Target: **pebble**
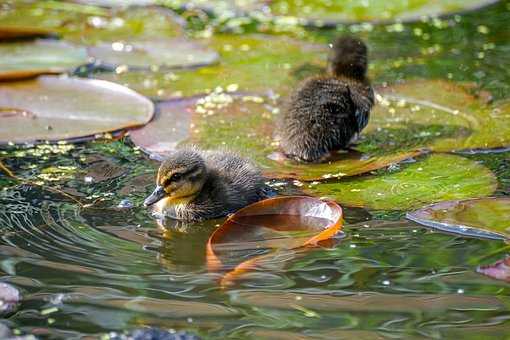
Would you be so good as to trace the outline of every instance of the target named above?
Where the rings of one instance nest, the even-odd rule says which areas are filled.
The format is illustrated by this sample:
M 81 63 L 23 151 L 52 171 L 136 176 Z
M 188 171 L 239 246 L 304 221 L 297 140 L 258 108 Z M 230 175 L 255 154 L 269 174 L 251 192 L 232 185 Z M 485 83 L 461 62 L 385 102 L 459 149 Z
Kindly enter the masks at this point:
M 109 339 L 112 340 L 198 340 L 202 339 L 194 334 L 183 331 L 178 332 L 165 330 L 157 328 L 146 328 L 142 329 L 137 329 L 127 334 L 121 334 L 111 333 Z
M 7 283 L 1 282 L 0 285 L 0 315 L 4 315 L 13 312 L 16 308 L 21 299 L 21 295 L 18 289 Z
M 134 207 L 134 204 L 128 199 L 122 199 L 117 206 L 117 208 L 124 209 L 130 209 Z

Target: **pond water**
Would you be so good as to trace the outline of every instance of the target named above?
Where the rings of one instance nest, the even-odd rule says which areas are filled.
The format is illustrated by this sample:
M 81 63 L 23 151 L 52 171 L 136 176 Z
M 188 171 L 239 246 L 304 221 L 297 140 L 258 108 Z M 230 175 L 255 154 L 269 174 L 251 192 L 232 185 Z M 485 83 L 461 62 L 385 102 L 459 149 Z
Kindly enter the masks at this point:
M 36 146 L 2 145 L 0 159 L 22 182 L 0 172 L 0 280 L 20 288 L 24 298 L 17 310 L 1 321 L 22 334 L 33 334 L 44 339 L 99 338 L 112 331 L 121 331 L 150 325 L 167 329 L 185 330 L 207 339 L 243 338 L 316 339 L 443 338 L 480 339 L 508 337 L 510 330 L 510 287 L 508 283 L 491 279 L 475 272 L 477 266 L 493 263 L 508 255 L 510 247 L 503 241 L 470 238 L 431 230 L 405 219 L 405 212 L 397 208 L 386 210 L 343 206 L 345 217 L 344 236 L 332 243 L 303 251 L 281 251 L 256 270 L 246 273 L 233 287 L 221 288 L 218 284 L 221 275 L 207 271 L 206 244 L 209 236 L 225 219 L 220 219 L 193 225 L 157 221 L 141 203 L 152 190 L 158 162 L 151 160 L 125 136 L 115 140 L 101 140 L 75 144 L 43 144 Z M 447 18 L 402 24 L 362 25 L 341 25 L 333 29 L 316 29 L 285 25 L 255 24 L 241 20 L 212 17 L 205 20 L 202 14 L 188 13 L 186 31 L 190 37 L 199 38 L 216 30 L 240 35 L 260 32 L 290 36 L 300 41 L 325 44 L 340 32 L 358 33 L 369 45 L 371 52 L 370 75 L 376 85 L 401 82 L 410 79 L 438 79 L 474 82 L 473 92 L 491 102 L 504 102 L 510 96 L 510 1 L 502 1 L 483 9 Z M 259 73 L 267 66 L 255 65 L 247 76 L 236 68 L 223 78 L 222 74 L 229 71 L 229 63 L 218 68 L 176 71 L 172 82 L 152 71 L 137 71 L 131 74 L 95 73 L 85 70 L 83 75 L 115 80 L 156 99 L 199 93 L 217 80 L 223 86 L 233 83 L 239 84 L 241 90 L 258 91 L 289 80 L 281 75 Z M 510 151 L 455 153 L 490 170 L 498 182 L 492 196 L 510 196 Z M 302 193 L 302 183 L 290 180 L 273 180 L 280 194 Z M 298 69 L 294 76 L 300 78 L 317 71 L 313 64 Z M 368 176 L 381 176 L 399 170 L 381 169 Z M 72 25 L 68 25 L 69 40 L 79 41 Z M 281 72 L 290 68 L 280 64 Z M 416 156 L 417 162 L 428 156 Z

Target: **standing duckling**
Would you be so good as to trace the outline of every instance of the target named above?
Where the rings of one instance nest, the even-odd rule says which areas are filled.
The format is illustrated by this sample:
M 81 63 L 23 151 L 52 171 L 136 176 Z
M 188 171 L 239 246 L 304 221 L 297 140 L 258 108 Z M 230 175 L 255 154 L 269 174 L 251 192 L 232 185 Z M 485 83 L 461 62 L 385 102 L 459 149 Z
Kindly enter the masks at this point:
M 162 163 L 157 174 L 156 187 L 152 194 L 145 200 L 144 205 L 149 206 L 156 204 L 155 211 L 162 214 L 179 220 L 190 221 L 198 221 L 221 217 L 234 212 L 245 206 L 258 201 L 267 197 L 271 192 L 260 172 L 252 163 L 230 152 L 218 151 L 204 151 L 193 148 L 183 148 L 175 151 Z
M 370 82 L 366 77 L 367 65 L 367 47 L 361 40 L 351 37 L 340 37 L 334 41 L 328 60 L 328 71 L 329 75 L 312 77 L 303 81 L 291 95 L 284 108 L 283 115 L 280 125 L 281 135 L 280 145 L 286 155 L 299 161 L 310 162 L 317 162 L 328 156 L 330 151 L 347 148 L 358 136 L 361 131 L 368 123 L 370 111 L 374 103 L 374 95 Z

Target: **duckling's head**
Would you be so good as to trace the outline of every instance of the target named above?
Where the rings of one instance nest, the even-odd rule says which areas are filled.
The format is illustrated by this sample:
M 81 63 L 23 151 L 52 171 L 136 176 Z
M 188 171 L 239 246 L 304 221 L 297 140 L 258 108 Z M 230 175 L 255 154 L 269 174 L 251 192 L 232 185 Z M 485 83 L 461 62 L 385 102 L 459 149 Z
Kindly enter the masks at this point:
M 177 202 L 181 200 L 190 200 L 200 192 L 206 180 L 207 174 L 206 164 L 200 154 L 195 150 L 190 148 L 178 150 L 171 154 L 161 165 L 158 171 L 155 189 L 151 195 L 145 199 L 144 204 L 146 206 L 152 205 L 165 198 Z
M 338 38 L 333 42 L 331 51 L 328 58 L 328 71 L 332 74 L 338 76 L 345 76 L 352 77 L 356 79 L 364 79 L 367 71 L 367 55 L 368 51 L 364 42 L 357 38 L 349 36 L 343 36 Z

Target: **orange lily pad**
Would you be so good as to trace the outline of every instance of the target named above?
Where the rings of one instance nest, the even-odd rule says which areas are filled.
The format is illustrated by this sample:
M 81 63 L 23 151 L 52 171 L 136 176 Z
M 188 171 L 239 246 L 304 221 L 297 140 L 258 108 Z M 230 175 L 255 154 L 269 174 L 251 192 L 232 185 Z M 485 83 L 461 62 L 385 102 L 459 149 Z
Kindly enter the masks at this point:
M 241 274 L 254 268 L 264 255 L 260 256 L 262 251 L 281 250 L 290 250 L 310 246 L 314 246 L 321 242 L 332 238 L 340 231 L 343 224 L 343 213 L 341 207 L 332 201 L 322 201 L 316 198 L 304 196 L 288 196 L 268 199 L 255 203 L 240 210 L 228 218 L 223 225 L 214 232 L 208 240 L 206 253 L 208 269 L 214 271 L 230 270 L 222 277 L 221 286 L 229 285 L 238 278 Z M 251 259 L 239 263 L 239 258 L 245 258 L 250 256 Z
M 213 93 L 209 96 L 180 99 L 160 103 L 155 119 L 142 128 L 131 132 L 133 142 L 156 159 L 161 159 L 180 144 L 193 143 L 207 149 L 226 147 L 254 160 L 261 166 L 266 176 L 277 178 L 289 178 L 307 181 L 320 180 L 334 177 L 353 176 L 379 169 L 420 154 L 420 151 L 415 150 L 376 154 L 355 152 L 341 153 L 320 164 L 301 164 L 279 157 L 273 157 L 278 150 L 278 144 L 275 134 L 275 128 L 279 110 L 278 104 L 266 98 L 257 96 L 227 93 Z
M 4 83 L 0 83 L 0 143 L 11 142 L 16 143 L 63 140 L 90 136 L 145 124 L 152 118 L 154 110 L 152 102 L 146 98 L 127 88 L 107 81 L 51 76 L 43 76 L 33 80 Z
M 38 37 L 45 36 L 54 35 L 55 33 L 48 29 L 38 27 L 22 26 L 14 27 L 8 26 L 4 26 L 0 25 L 0 40 L 4 40 L 24 38 Z

